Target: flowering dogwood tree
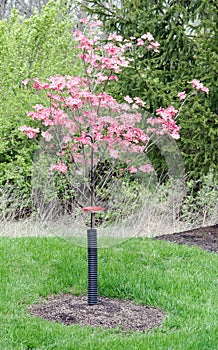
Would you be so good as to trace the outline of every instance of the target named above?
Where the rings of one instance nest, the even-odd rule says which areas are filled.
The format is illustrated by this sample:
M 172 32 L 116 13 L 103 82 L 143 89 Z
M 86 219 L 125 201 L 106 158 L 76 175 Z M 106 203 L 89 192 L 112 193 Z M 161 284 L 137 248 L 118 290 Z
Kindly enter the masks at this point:
M 34 105 L 34 111 L 26 113 L 39 124 L 34 127 L 24 125 L 19 129 L 30 138 L 37 139 L 40 135 L 44 140 L 48 148 L 53 149 L 58 160 L 50 166 L 50 171 L 62 173 L 70 184 L 75 201 L 81 208 L 86 204 L 97 205 L 102 196 L 104 188 L 108 188 L 108 184 L 114 175 L 121 176 L 125 173 L 150 173 L 154 170 L 151 164 L 137 160 L 139 155 L 145 155 L 149 144 L 152 142 L 152 134 L 159 135 L 169 135 L 175 139 L 179 138 L 179 127 L 176 122 L 176 117 L 180 111 L 172 106 L 165 108 L 160 108 L 156 111 L 157 117 L 148 118 L 147 123 L 151 125 L 145 130 L 139 127 L 143 117 L 140 112 L 145 106 L 145 102 L 138 97 L 124 96 L 124 103 L 119 103 L 110 95 L 106 91 L 107 85 L 118 81 L 118 73 L 132 64 L 134 55 L 137 50 L 148 50 L 159 51 L 159 43 L 154 41 L 152 34 L 148 32 L 139 38 L 131 37 L 128 41 L 120 35 L 110 34 L 106 40 L 102 40 L 101 21 L 89 22 L 85 18 L 81 21 L 85 28 L 83 32 L 75 30 L 75 38 L 78 42 L 79 58 L 83 62 L 84 70 L 84 76 L 51 76 L 47 82 L 41 82 L 38 78 L 34 79 L 33 87 L 39 91 L 47 91 L 48 105 L 44 107 L 40 104 Z M 195 91 L 200 91 L 208 93 L 208 89 L 197 79 L 190 82 Z M 187 100 L 187 95 L 184 90 L 177 95 L 182 104 Z M 107 170 L 101 172 L 101 168 L 106 160 L 110 160 Z M 84 182 L 84 187 L 78 186 L 78 178 Z M 132 59 L 125 56 L 127 49 L 132 55 Z M 27 85 L 31 83 L 26 79 L 23 84 Z M 114 165 L 117 171 L 112 170 Z

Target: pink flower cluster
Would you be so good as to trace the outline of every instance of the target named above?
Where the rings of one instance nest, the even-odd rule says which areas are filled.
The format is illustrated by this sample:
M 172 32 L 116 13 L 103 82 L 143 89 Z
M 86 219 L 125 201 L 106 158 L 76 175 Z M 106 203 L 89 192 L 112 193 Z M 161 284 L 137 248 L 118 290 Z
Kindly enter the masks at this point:
M 138 168 L 131 166 L 130 165 L 129 172 L 132 173 L 137 173 L 139 171 L 146 173 L 152 173 L 154 170 L 153 166 L 150 164 L 145 164 L 140 166 L 138 167 L 140 168 Z
M 50 170 L 54 170 L 62 172 L 64 175 L 67 171 L 67 167 L 64 163 L 60 161 L 59 163 L 55 165 L 51 165 Z
M 197 90 L 199 90 L 208 94 L 209 93 L 209 89 L 203 85 L 204 84 L 199 81 L 201 80 L 194 79 L 190 82 L 189 82 L 192 86 L 194 88 Z
M 153 37 L 151 33 L 149 32 L 141 36 L 141 38 L 138 38 L 137 41 L 137 46 L 143 46 L 147 48 L 148 51 L 153 50 L 155 52 L 159 52 L 159 49 L 158 49 L 160 45 L 158 42 L 155 42 Z M 149 45 L 147 45 L 146 41 L 150 42 L 149 43 Z
M 134 44 L 135 42 L 136 46 L 142 46 L 148 49 L 149 50 L 154 50 L 154 52 L 159 52 L 158 47 L 159 49 L 160 44 L 158 42 L 154 42 L 154 38 L 152 34 L 150 32 L 146 32 L 148 33 L 142 35 L 141 37 L 136 39 L 136 37 L 132 36 L 131 35 L 130 40 L 128 40 L 124 39 L 121 35 L 114 34 L 110 34 L 108 38 L 108 40 L 123 43 L 123 48 L 131 48 Z M 146 44 L 149 43 L 149 45 Z
M 200 91 L 204 92 L 208 94 L 209 93 L 209 89 L 200 82 L 200 80 L 194 79 L 190 82 L 189 82 L 192 86 L 192 87 L 198 91 Z M 186 91 L 181 91 L 183 92 L 178 93 L 177 97 L 178 97 L 180 101 L 181 101 L 185 100 L 187 96 Z
M 23 126 L 22 126 L 18 129 L 21 131 L 29 138 L 31 139 L 35 137 L 37 133 L 41 132 L 40 131 L 39 128 L 29 127 L 25 125 Z
M 67 76 L 63 77 L 56 76 L 50 78 L 48 83 L 41 82 L 38 78 L 35 88 L 39 90 L 49 90 L 50 107 L 44 107 L 40 104 L 35 105 L 33 111 L 27 113 L 32 119 L 40 122 L 42 126 L 41 136 L 48 142 L 55 142 L 55 138 L 58 133 L 58 143 L 60 148 L 56 155 L 64 159 L 70 151 L 74 161 L 78 164 L 82 164 L 84 160 L 81 156 L 81 149 L 87 146 L 94 147 L 96 154 L 100 154 L 103 148 L 108 147 L 110 158 L 118 158 L 122 152 L 139 153 L 144 151 L 149 139 L 148 135 L 141 129 L 135 125 L 143 118 L 140 113 L 133 112 L 132 106 L 139 107 L 145 104 L 140 98 L 128 99 L 131 104 L 120 104 L 110 95 L 103 91 L 96 93 L 90 92 L 90 81 L 87 79 Z M 39 129 L 24 126 L 19 129 L 24 132 L 30 138 L 34 137 L 36 133 L 40 133 Z M 56 165 L 51 167 L 52 170 L 58 170 L 65 174 L 66 170 L 63 166 L 63 161 L 60 162 Z M 89 136 L 91 133 L 94 144 L 93 146 Z M 57 133 L 58 128 L 65 132 Z
M 153 126 L 156 126 L 152 128 L 148 128 L 148 132 L 156 133 L 158 135 L 162 135 L 166 134 L 171 135 L 171 137 L 175 139 L 179 139 L 179 132 L 180 128 L 176 123 L 174 119 L 178 112 L 173 106 L 169 106 L 168 108 L 160 108 L 156 110 L 156 114 L 160 116 L 161 117 L 153 118 L 148 118 L 147 122 Z
M 137 39 L 134 37 L 132 37 L 128 40 L 123 38 L 123 36 L 113 33 L 108 36 L 108 41 L 106 44 L 99 46 L 99 33 L 95 27 L 102 26 L 102 22 L 94 22 L 88 23 L 87 20 L 83 20 L 83 23 L 86 23 L 89 28 L 90 33 L 92 37 L 89 37 L 79 30 L 74 31 L 75 38 L 79 43 L 77 47 L 83 51 L 79 56 L 83 61 L 89 65 L 87 70 L 89 74 L 97 69 L 101 71 L 101 72 L 105 70 L 110 72 L 118 73 L 124 68 L 128 67 L 131 59 L 126 58 L 124 54 L 127 50 L 131 50 L 135 47 L 142 46 L 148 50 L 152 50 L 155 52 L 159 52 L 158 47 L 159 49 L 160 44 L 154 41 L 152 34 L 148 32 Z M 107 75 L 104 75 L 104 80 L 106 80 Z M 101 76 L 100 83 L 103 81 Z M 93 32 L 93 26 L 95 29 Z M 112 79 L 117 79 L 113 77 Z
M 185 91 L 181 91 L 183 92 L 178 93 L 177 97 L 178 97 L 180 101 L 181 101 L 185 100 L 187 96 Z
M 22 81 L 22 83 L 24 86 L 28 85 L 28 84 L 30 80 L 31 79 L 27 78 L 26 79 Z
M 134 97 L 133 99 L 129 96 L 125 96 L 124 99 L 128 104 L 131 104 L 131 107 L 134 109 L 138 109 L 138 106 L 144 107 L 147 104 L 138 97 Z
M 118 41 L 118 36 L 113 36 L 113 40 L 117 43 L 109 42 L 103 46 L 99 46 L 99 40 L 98 35 L 90 39 L 90 38 L 77 29 L 74 33 L 76 39 L 79 43 L 77 47 L 83 51 L 79 56 L 83 61 L 89 65 L 88 74 L 96 70 L 96 69 L 101 72 L 105 70 L 110 72 L 119 73 L 123 68 L 128 67 L 129 61 L 124 55 L 125 47 L 122 45 L 117 45 Z M 112 41 L 112 35 L 110 38 Z

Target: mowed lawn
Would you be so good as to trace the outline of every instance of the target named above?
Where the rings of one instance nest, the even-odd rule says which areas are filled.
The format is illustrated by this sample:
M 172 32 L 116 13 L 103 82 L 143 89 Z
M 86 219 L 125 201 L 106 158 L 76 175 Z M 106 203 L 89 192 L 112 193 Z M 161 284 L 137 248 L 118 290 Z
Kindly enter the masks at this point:
M 59 238 L 12 238 L 0 237 L 0 276 L 1 280 L 0 297 L 0 350 L 66 350 L 70 349 L 105 350 L 133 349 L 152 350 L 218 350 L 218 256 L 195 247 L 188 247 L 150 239 L 132 239 L 112 248 L 104 249 L 99 249 L 99 295 L 132 300 L 138 304 L 161 307 L 168 315 L 161 327 L 142 333 L 138 332 L 127 334 L 121 332 L 116 329 L 112 330 L 74 325 L 68 326 L 31 316 L 28 312 L 28 305 L 39 302 L 41 298 L 54 294 L 69 292 L 79 295 L 87 293 L 87 253 L 85 248 L 75 246 Z

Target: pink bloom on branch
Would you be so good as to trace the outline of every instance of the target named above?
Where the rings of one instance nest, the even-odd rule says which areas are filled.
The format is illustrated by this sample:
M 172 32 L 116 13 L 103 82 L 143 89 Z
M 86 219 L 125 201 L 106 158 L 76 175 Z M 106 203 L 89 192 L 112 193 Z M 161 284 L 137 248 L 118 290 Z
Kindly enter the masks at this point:
M 34 106 L 33 107 L 36 111 L 40 111 L 44 109 L 44 108 L 41 104 L 37 104 Z
M 115 159 L 118 159 L 119 157 L 119 150 L 111 149 L 108 151 L 110 152 L 110 156 Z
M 72 140 L 71 136 L 67 135 L 66 134 L 63 138 L 63 142 L 66 143 L 68 143 L 72 141 Z
M 134 99 L 136 104 L 137 103 L 139 105 L 143 107 L 147 104 L 138 97 L 135 97 Z
M 149 32 L 148 32 L 140 37 L 142 38 L 142 39 L 150 41 L 153 41 L 154 39 L 153 35 Z
M 124 100 L 128 103 L 130 104 L 134 102 L 132 98 L 131 97 L 127 95 L 127 96 L 124 97 Z
M 174 122 L 173 117 L 175 117 L 178 112 L 173 106 L 170 106 L 165 109 L 166 108 L 160 108 L 156 110 L 156 114 L 161 116 L 161 118 L 149 118 L 148 117 L 147 122 L 153 126 L 157 125 L 157 128 L 149 128 L 148 127 L 147 132 L 151 132 L 160 135 L 168 134 L 175 139 L 179 139 L 179 133 L 180 127 L 177 126 L 175 120 Z
M 63 173 L 66 173 L 67 169 L 67 167 L 64 163 L 60 161 L 57 165 L 51 165 L 50 170 L 54 170 L 59 171 Z
M 34 81 L 33 87 L 40 91 L 44 89 L 49 89 L 49 85 L 48 83 L 44 83 L 42 82 L 37 78 L 35 78 Z
M 97 21 L 93 21 L 89 23 L 89 26 L 90 28 L 95 27 L 102 27 L 103 26 L 103 22 L 100 20 L 95 20 Z
M 136 103 L 133 103 L 131 107 L 133 108 L 131 109 L 137 109 L 135 110 L 139 109 L 139 107 Z
M 49 132 L 45 131 L 45 133 L 43 130 L 41 134 L 42 136 L 45 140 L 46 142 L 50 142 L 53 138 L 53 137 Z
M 118 77 L 116 76 L 112 76 L 114 75 L 110 76 L 109 75 L 109 80 L 113 80 L 118 81 Z
M 137 173 L 138 171 L 138 169 L 132 166 L 130 166 L 129 171 L 131 173 Z
M 59 92 L 63 90 L 65 87 L 66 89 L 66 81 L 65 77 L 64 77 L 57 75 L 56 76 L 52 76 L 49 78 L 50 84 L 50 89 L 55 90 L 57 90 Z
M 22 81 L 22 84 L 25 86 L 29 83 L 30 79 L 28 78 L 26 78 L 26 79 Z
M 156 134 L 157 135 L 163 135 L 167 134 L 171 136 L 171 137 L 175 139 L 179 139 L 180 137 L 179 133 L 180 127 L 176 125 L 177 124 L 173 121 L 160 121 L 160 118 L 157 118 L 150 121 L 147 121 L 152 125 L 158 125 L 159 123 L 160 127 L 158 128 L 147 128 L 147 132 Z M 158 119 L 158 122 L 155 120 Z
M 144 46 L 145 43 L 144 42 L 140 37 L 138 40 L 137 38 L 137 44 L 135 45 L 140 46 Z
M 59 156 L 64 156 L 65 154 L 65 152 L 63 151 L 59 152 L 57 152 L 56 155 Z
M 142 117 L 140 113 L 124 113 L 119 116 L 119 117 L 124 127 L 134 127 L 135 124 L 141 121 Z
M 193 86 L 192 87 L 196 89 L 197 90 L 203 91 L 204 92 L 208 94 L 209 93 L 209 89 L 203 85 L 204 84 L 199 81 L 201 80 L 194 79 L 190 82 L 187 83 L 189 83 Z
M 83 19 L 80 19 L 80 23 L 87 24 L 88 22 L 89 21 L 85 18 L 81 18 Z
M 177 97 L 178 97 L 180 101 L 185 100 L 187 95 L 186 96 L 186 92 L 185 91 L 181 91 L 183 92 L 178 93 Z
M 175 117 L 176 115 L 179 111 L 172 106 L 168 106 L 170 107 L 167 107 L 166 112 L 169 113 L 170 117 Z
M 22 132 L 29 138 L 31 139 L 35 137 L 37 133 L 41 132 L 40 131 L 39 128 L 37 128 L 29 127 L 25 125 L 23 126 L 22 126 L 18 129 Z
M 167 109 L 160 107 L 162 108 L 160 108 L 156 110 L 156 114 L 161 116 L 164 119 L 168 119 L 169 117 L 173 117 L 178 113 L 178 109 L 177 111 L 173 106 L 170 106 L 166 108 Z
M 113 34 L 109 34 L 108 39 L 108 40 L 113 41 L 122 42 L 124 40 L 123 36 L 112 33 Z
M 150 42 L 147 48 L 149 50 L 153 50 L 155 52 L 159 52 L 158 47 L 159 49 L 160 44 L 157 42 Z
M 140 165 L 139 170 L 146 173 L 150 173 L 154 171 L 154 169 L 152 165 L 150 164 L 146 164 L 141 166 Z
M 120 47 L 116 46 L 115 45 L 111 43 L 108 43 L 103 46 L 103 47 L 106 52 L 111 56 L 119 54 L 117 55 L 119 55 L 121 51 Z
M 171 137 L 176 140 L 180 138 L 179 132 L 178 132 L 180 129 L 180 127 L 177 127 L 177 129 L 174 129 L 171 134 Z
M 133 45 L 133 43 L 129 41 L 125 41 L 124 47 L 127 48 L 131 48 Z
M 86 134 L 87 133 L 82 132 L 82 135 L 79 137 L 74 137 L 74 142 L 77 143 L 81 143 L 83 145 L 92 145 L 92 143 L 90 139 Z

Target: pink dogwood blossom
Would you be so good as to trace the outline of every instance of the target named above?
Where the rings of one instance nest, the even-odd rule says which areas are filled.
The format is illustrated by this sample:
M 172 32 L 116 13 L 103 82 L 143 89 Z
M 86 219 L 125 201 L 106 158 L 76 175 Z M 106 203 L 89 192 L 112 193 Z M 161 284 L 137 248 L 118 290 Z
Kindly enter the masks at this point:
M 162 116 L 158 118 L 149 118 L 148 117 L 147 122 L 153 126 L 157 126 L 158 127 L 148 128 L 148 132 L 153 133 L 155 133 L 159 135 L 163 135 L 166 134 L 171 135 L 171 137 L 175 139 L 179 139 L 179 133 L 180 127 L 178 126 L 173 118 L 177 115 L 178 111 L 172 106 L 170 106 L 166 108 L 160 108 L 156 110 L 156 114 Z
M 156 114 L 161 116 L 164 119 L 172 118 L 175 117 L 178 112 L 178 110 L 177 110 L 172 106 L 170 106 L 166 108 L 162 108 L 162 107 L 156 110 Z
M 72 137 L 69 135 L 65 135 L 63 138 L 63 142 L 66 143 L 68 143 L 72 141 Z
M 50 142 L 53 138 L 53 136 L 47 131 L 43 132 L 45 131 L 42 131 L 41 134 L 43 138 L 44 138 L 46 142 Z
M 153 35 L 149 32 L 147 32 L 147 33 L 142 35 L 141 38 L 144 40 L 153 41 L 154 39 Z
M 154 52 L 159 52 L 159 49 L 158 49 L 160 45 L 158 42 L 150 42 L 147 48 L 149 50 L 154 50 Z
M 22 83 L 24 86 L 28 85 L 28 84 L 30 80 L 31 79 L 27 78 L 26 79 L 22 81 Z
M 183 92 L 178 93 L 177 97 L 178 97 L 180 101 L 182 101 L 186 99 L 186 95 L 187 96 L 185 91 L 181 91 Z
M 65 163 L 64 165 L 64 163 L 60 161 L 59 163 L 55 165 L 51 165 L 50 170 L 54 170 L 59 171 L 64 174 L 67 172 L 67 167 Z
M 129 167 L 129 172 L 133 174 L 138 172 L 138 169 L 132 166 Z
M 108 39 L 110 41 L 112 41 L 123 42 L 124 40 L 123 36 L 115 34 L 114 32 L 113 34 L 109 34 Z
M 145 42 L 140 38 L 138 38 L 137 41 L 137 46 L 144 46 L 145 44 Z
M 194 79 L 190 82 L 189 82 L 192 86 L 194 88 L 197 90 L 203 91 L 204 92 L 208 94 L 209 93 L 209 89 L 203 85 L 204 84 L 199 81 L 201 80 Z
M 25 125 L 20 127 L 19 126 L 19 130 L 23 132 L 27 137 L 31 139 L 35 137 L 37 133 L 41 132 L 40 131 L 39 128 L 29 127 Z
M 152 165 L 150 164 L 143 164 L 145 165 L 141 165 L 139 168 L 139 170 L 146 173 L 150 173 L 154 171 L 154 169 Z
M 126 96 L 125 95 L 124 100 L 130 104 L 134 102 L 132 98 L 130 96 Z

